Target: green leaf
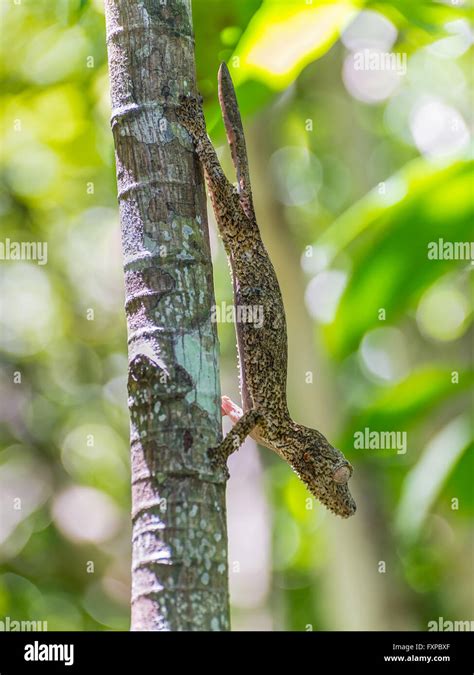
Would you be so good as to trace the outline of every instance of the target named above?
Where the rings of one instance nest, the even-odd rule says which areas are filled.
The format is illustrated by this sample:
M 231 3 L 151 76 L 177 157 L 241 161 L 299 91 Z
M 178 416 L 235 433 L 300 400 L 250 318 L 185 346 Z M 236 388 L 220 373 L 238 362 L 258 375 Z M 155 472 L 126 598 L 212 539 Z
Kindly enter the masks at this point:
M 356 349 L 363 335 L 372 328 L 379 325 L 378 310 L 383 306 L 388 321 L 392 322 L 415 303 L 425 289 L 449 270 L 467 265 L 465 260 L 429 260 L 428 255 L 430 242 L 442 239 L 449 241 L 469 241 L 474 213 L 472 194 L 472 162 L 459 162 L 440 168 L 421 158 L 412 162 L 386 182 L 383 189 L 376 188 L 342 215 L 321 236 L 315 247 L 330 265 L 341 251 L 349 253 L 353 268 L 333 323 L 326 327 L 325 332 L 330 347 L 336 357 L 341 358 Z
M 254 16 L 238 44 L 234 55 L 228 64 L 236 86 L 248 79 L 260 80 L 275 90 L 285 89 L 296 78 L 306 65 L 325 54 L 338 38 L 342 27 L 346 24 L 350 16 L 363 4 L 362 0 L 351 0 L 336 2 L 323 2 L 316 0 L 310 4 L 301 1 L 285 2 L 278 0 L 266 0 Z
M 452 471 L 469 445 L 471 437 L 471 431 L 468 417 L 460 416 L 453 420 L 432 438 L 425 449 L 422 456 L 415 466 L 407 475 L 404 482 L 396 516 L 396 526 L 401 535 L 408 540 L 415 540 L 432 506 Z
M 459 383 L 453 385 L 450 374 L 454 371 L 463 371 L 458 367 L 440 369 L 433 366 L 426 366 L 412 373 L 402 381 L 388 389 L 382 387 L 375 395 L 374 400 L 347 424 L 345 435 L 341 442 L 341 447 L 347 448 L 351 445 L 354 432 L 362 430 L 367 426 L 371 430 L 406 430 L 422 422 L 427 415 L 432 415 L 437 406 L 446 402 L 452 398 L 459 396 L 470 389 L 474 383 L 474 371 L 460 373 Z
M 442 29 L 446 22 L 455 20 L 464 17 L 469 18 L 469 8 L 460 4 L 446 4 L 433 0 L 374 0 L 367 3 L 368 8 L 387 13 L 394 10 L 397 12 L 396 22 L 399 26 L 404 19 L 408 27 L 416 26 L 430 33 L 435 33 Z

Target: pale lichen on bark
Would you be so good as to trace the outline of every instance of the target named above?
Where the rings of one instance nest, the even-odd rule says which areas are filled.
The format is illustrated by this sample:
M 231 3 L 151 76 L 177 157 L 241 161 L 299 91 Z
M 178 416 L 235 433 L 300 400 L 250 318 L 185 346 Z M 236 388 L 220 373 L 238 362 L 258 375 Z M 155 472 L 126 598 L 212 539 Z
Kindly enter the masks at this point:
M 212 471 L 206 451 L 220 441 L 221 427 L 217 335 L 210 318 L 214 301 L 204 188 L 201 171 L 191 150 L 188 137 L 176 121 L 175 110 L 181 94 L 194 91 L 194 50 L 190 0 L 105 0 L 112 107 L 112 127 L 116 151 L 117 174 L 124 261 L 129 349 L 129 404 L 131 424 L 133 547 L 132 600 L 132 630 L 225 630 L 229 627 L 225 473 Z

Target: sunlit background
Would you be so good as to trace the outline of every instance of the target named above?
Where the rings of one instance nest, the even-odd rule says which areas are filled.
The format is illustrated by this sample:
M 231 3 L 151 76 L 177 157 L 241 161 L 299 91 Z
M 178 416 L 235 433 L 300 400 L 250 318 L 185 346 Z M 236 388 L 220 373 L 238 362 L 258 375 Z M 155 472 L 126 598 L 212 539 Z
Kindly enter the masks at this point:
M 198 79 L 210 131 L 230 176 L 231 167 L 217 107 L 216 75 L 219 61 L 228 61 L 243 111 L 259 222 L 283 289 L 289 330 L 289 406 L 296 420 L 323 431 L 353 462 L 357 517 L 339 520 L 314 501 L 284 463 L 250 441 L 230 460 L 231 476 L 228 488 L 230 581 L 234 630 L 427 629 L 429 621 L 473 619 L 473 554 L 472 365 L 471 257 L 448 255 L 439 242 L 470 242 L 473 221 L 472 126 L 472 41 L 468 1 L 443 1 L 193 0 Z M 126 330 L 123 283 L 102 0 L 1 0 L 1 91 L 2 139 L 0 208 L 4 225 L 0 240 L 48 242 L 48 262 L 0 260 L 1 431 L 0 470 L 0 618 L 47 621 L 49 630 L 128 629 L 129 621 L 130 548 Z M 233 325 L 220 324 L 222 392 L 239 400 Z M 233 301 L 227 263 L 210 214 L 217 302 Z M 359 447 L 354 440 L 364 430 L 406 437 L 406 446 Z

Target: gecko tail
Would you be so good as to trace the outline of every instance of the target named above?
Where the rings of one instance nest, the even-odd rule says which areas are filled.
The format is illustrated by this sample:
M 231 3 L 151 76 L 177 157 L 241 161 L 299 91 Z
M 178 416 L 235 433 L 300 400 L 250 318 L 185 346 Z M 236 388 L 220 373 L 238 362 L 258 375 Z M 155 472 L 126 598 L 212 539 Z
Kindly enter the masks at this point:
M 243 127 L 233 82 L 227 65 L 222 61 L 218 73 L 218 96 L 227 137 L 236 174 L 240 200 L 247 217 L 255 218 L 251 189 L 247 151 Z

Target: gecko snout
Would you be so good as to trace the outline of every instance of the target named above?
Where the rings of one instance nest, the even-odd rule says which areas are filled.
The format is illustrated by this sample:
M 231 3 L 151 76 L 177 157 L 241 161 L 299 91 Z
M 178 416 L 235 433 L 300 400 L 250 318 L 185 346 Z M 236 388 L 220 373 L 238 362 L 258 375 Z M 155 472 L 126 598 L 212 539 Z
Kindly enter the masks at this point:
M 356 505 L 351 495 L 348 484 L 353 472 L 352 467 L 340 450 L 331 445 L 319 431 L 303 428 L 303 433 L 300 432 L 302 428 L 295 425 L 296 434 L 292 438 L 294 445 L 302 446 L 302 453 L 293 453 L 290 462 L 297 473 L 306 484 L 310 491 L 319 501 L 336 514 L 344 518 L 352 516 L 356 511 Z

